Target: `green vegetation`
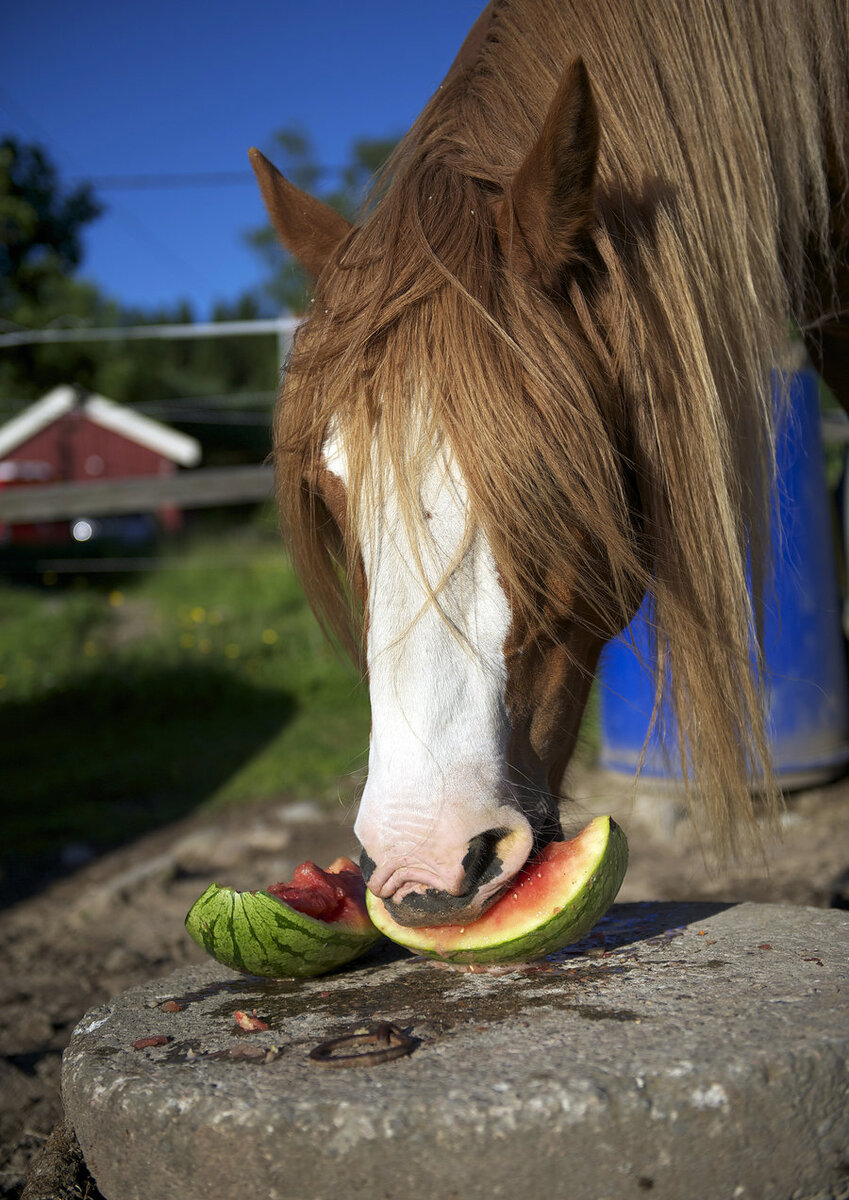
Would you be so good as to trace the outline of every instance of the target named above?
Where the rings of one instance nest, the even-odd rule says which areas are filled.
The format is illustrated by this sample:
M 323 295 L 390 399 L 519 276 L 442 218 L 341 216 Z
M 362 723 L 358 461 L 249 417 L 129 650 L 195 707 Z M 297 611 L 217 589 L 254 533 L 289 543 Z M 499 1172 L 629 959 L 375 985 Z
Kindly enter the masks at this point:
M 162 560 L 161 569 L 99 583 L 81 577 L 64 582 L 48 573 L 37 590 L 0 583 L 0 774 L 5 802 L 0 813 L 0 846 L 23 856 L 46 854 L 74 840 L 97 846 L 114 844 L 201 807 L 209 808 L 278 796 L 316 796 L 330 803 L 352 804 L 365 764 L 368 730 L 368 699 L 353 667 L 336 655 L 322 636 L 277 540 L 250 529 L 194 545 Z
M 191 305 L 178 299 L 165 307 L 143 311 L 125 306 L 75 274 L 81 263 L 84 228 L 103 214 L 103 206 L 86 184 L 71 189 L 64 186 L 47 152 L 9 137 L 0 140 L 0 331 L 49 327 L 107 327 L 143 324 L 187 324 L 195 320 Z M 126 404 L 213 395 L 274 393 L 279 366 L 274 336 L 221 339 L 57 344 L 5 347 L 0 355 L 0 405 L 4 418 L 58 384 L 73 383 Z M 212 321 L 249 320 L 265 314 L 257 296 L 248 294 L 214 306 Z M 260 459 L 269 449 L 266 438 L 252 456 Z
M 105 209 L 88 185 L 66 187 L 45 149 L 7 137 L 0 140 L 0 330 L 192 323 L 196 316 L 189 304 L 177 298 L 170 305 L 143 311 L 127 307 L 78 276 L 85 230 Z M 0 421 L 58 384 L 71 382 L 125 404 L 230 395 L 251 397 L 274 394 L 279 369 L 277 339 L 273 335 L 213 339 L 55 344 L 6 347 L 0 355 Z M 292 180 L 351 217 L 361 205 L 371 175 L 387 157 L 394 144 L 391 140 L 360 139 L 352 147 L 348 164 L 333 172 L 335 187 L 323 184 L 327 169 L 316 166 L 310 138 L 295 129 L 283 129 L 274 135 L 268 151 Z M 245 235 L 266 269 L 265 281 L 250 292 L 215 305 L 212 321 L 248 320 L 285 311 L 300 313 L 307 307 L 308 283 L 302 270 L 283 249 L 269 223 Z M 262 458 L 270 449 L 266 438 L 247 448 L 252 459 Z M 189 431 L 208 441 L 195 421 Z
M 45 575 L 37 585 L 17 586 L 0 575 L 0 886 L 30 861 L 51 860 L 62 847 L 77 842 L 96 849 L 119 843 L 197 809 L 301 795 L 351 807 L 364 774 L 368 729 L 368 699 L 355 671 L 325 643 L 278 542 L 254 526 L 233 525 L 220 538 L 167 548 L 156 570 L 118 577 Z M 0 141 L 0 329 L 192 322 L 191 306 L 178 300 L 158 311 L 133 311 L 78 276 L 85 229 L 103 210 L 89 186 L 66 187 L 45 150 L 6 137 Z M 229 399 L 236 410 L 270 403 L 279 368 L 276 340 L 270 337 L 35 345 L 5 348 L 0 356 L 0 422 L 57 384 L 73 383 L 127 404 L 188 398 Z M 268 152 L 292 180 L 350 216 L 363 200 L 368 179 L 392 149 L 392 142 L 362 139 L 328 187 L 305 135 L 283 129 Z M 268 268 L 263 288 L 218 305 L 213 320 L 248 319 L 271 312 L 303 310 L 305 280 L 267 225 L 247 237 Z M 269 448 L 264 408 L 256 425 L 229 423 L 213 412 L 206 423 L 185 426 L 204 443 L 204 463 L 262 460 Z M 589 721 L 579 755 L 592 756 L 594 723 Z
M 276 536 L 248 525 L 240 530 L 167 549 L 157 569 L 118 577 L 44 575 L 37 587 L 0 582 L 0 773 L 4 803 L 0 808 L 0 859 L 48 857 L 74 841 L 98 848 L 116 844 L 192 812 L 276 798 L 317 798 L 329 808 L 352 808 L 365 775 L 369 719 L 367 692 L 354 667 L 327 645 Z M 577 753 L 580 761 L 593 761 L 597 750 L 597 718 L 592 698 Z

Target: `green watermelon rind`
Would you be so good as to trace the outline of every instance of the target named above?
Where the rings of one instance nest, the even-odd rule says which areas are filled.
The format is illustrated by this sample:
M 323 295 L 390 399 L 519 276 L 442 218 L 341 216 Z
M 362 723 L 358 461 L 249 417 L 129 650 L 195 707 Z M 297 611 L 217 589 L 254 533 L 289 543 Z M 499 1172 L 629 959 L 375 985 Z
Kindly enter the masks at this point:
M 421 929 L 404 930 L 402 936 L 409 939 L 401 942 L 397 935 L 401 928 L 394 923 L 388 928 L 382 904 L 368 893 L 366 898 L 369 915 L 385 935 L 415 953 L 442 961 L 460 964 L 479 965 L 532 961 L 556 952 L 580 940 L 598 923 L 612 904 L 622 884 L 628 866 L 628 845 L 624 832 L 611 817 L 595 818 L 591 824 L 598 828 L 601 821 L 607 822 L 606 837 L 590 866 L 584 882 L 559 911 L 535 927 L 513 938 L 488 945 L 460 946 L 453 950 L 428 947 L 423 940 Z M 474 938 L 474 922 L 468 926 L 468 934 Z
M 299 912 L 265 892 L 241 892 L 212 883 L 188 911 L 185 922 L 187 932 L 198 945 L 222 964 L 243 973 L 271 978 L 313 977 L 324 974 L 359 957 L 368 951 L 383 936 L 376 928 L 354 929 L 341 922 L 328 923 Z

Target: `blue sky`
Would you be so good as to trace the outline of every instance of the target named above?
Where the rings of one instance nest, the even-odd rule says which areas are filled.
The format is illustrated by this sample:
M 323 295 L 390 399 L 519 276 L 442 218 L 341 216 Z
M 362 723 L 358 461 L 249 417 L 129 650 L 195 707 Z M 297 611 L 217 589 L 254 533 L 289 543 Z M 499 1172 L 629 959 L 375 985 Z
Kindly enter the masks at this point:
M 3 18 L 0 40 L 0 132 L 43 143 L 67 181 L 108 176 L 238 171 L 247 168 L 246 150 L 252 143 L 267 149 L 274 129 L 295 123 L 312 137 L 320 163 L 344 164 L 351 144 L 359 136 L 385 136 L 404 132 L 438 85 L 484 0 L 430 0 L 424 5 L 395 0 L 363 0 L 357 5 L 331 0 L 182 3 L 178 0 L 147 0 L 142 5 L 90 0 L 31 0 Z M 261 279 L 260 261 L 243 244 L 243 232 L 264 219 L 256 190 L 249 184 L 213 187 L 99 191 L 109 212 L 89 229 L 83 273 L 120 301 L 149 307 L 188 298 L 203 318 L 216 298 L 232 298 Z

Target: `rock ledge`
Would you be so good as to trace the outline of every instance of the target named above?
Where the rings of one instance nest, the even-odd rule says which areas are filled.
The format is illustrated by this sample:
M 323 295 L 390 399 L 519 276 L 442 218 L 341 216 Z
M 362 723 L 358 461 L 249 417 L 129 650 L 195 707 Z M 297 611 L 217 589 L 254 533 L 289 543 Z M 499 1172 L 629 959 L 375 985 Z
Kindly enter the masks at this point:
M 260 982 L 214 965 L 182 970 L 85 1014 L 65 1055 L 62 1086 L 66 1111 L 98 1186 L 108 1200 L 227 1200 L 236 1195 L 291 1200 L 442 1200 L 534 1194 L 573 1200 L 643 1196 L 713 1200 L 842 1200 L 849 1195 L 849 1019 L 849 913 L 780 905 L 619 904 L 584 942 L 527 969 L 492 975 L 445 968 L 385 948 L 337 975 L 306 981 Z M 307 1058 L 315 1044 L 388 1020 L 411 1032 L 420 1043 L 410 1056 L 377 1066 L 328 1071 Z M 255 1009 L 269 1031 L 245 1034 L 232 1014 Z

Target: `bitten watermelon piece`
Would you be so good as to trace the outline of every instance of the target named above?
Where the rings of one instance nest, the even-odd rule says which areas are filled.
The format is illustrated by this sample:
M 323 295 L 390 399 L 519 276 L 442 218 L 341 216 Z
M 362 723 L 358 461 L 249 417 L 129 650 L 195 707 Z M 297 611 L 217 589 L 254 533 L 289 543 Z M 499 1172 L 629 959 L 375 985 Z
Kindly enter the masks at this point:
M 480 918 L 463 926 L 404 927 L 393 920 L 382 901 L 367 892 L 366 901 L 369 914 L 376 927 L 388 937 L 415 952 L 443 960 L 463 964 L 509 963 L 533 960 L 556 951 L 582 938 L 601 918 L 613 902 L 624 877 L 629 856 L 624 832 L 608 815 L 596 818 L 573 840 L 551 843 L 533 857 L 513 880 L 508 890 Z
M 186 929 L 196 943 L 223 964 L 241 972 L 273 978 L 308 977 L 324 974 L 366 953 L 382 936 L 369 919 L 365 905 L 365 885 L 359 868 L 348 858 L 339 858 L 325 871 L 308 861 L 296 868 L 291 884 L 277 883 L 263 891 L 243 892 L 213 884 L 199 897 L 186 916 Z

